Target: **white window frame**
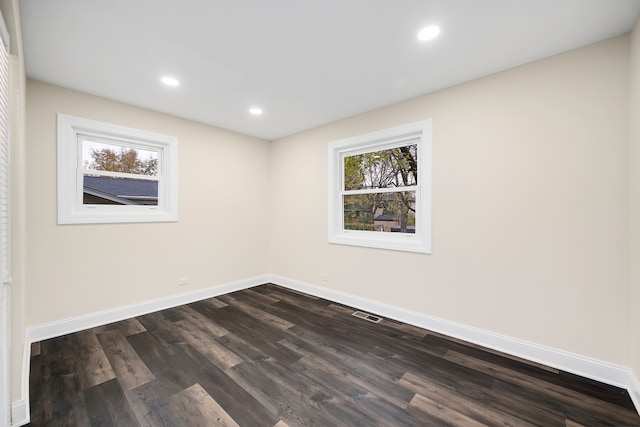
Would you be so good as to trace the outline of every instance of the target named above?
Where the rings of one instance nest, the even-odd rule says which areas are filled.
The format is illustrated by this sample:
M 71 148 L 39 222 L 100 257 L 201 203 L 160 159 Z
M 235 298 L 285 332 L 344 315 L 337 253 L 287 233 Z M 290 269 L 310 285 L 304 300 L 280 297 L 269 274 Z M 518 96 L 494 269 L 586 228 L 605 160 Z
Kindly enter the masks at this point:
M 170 136 L 58 113 L 57 117 L 58 127 L 58 224 L 118 223 L 139 222 L 174 222 L 178 220 L 178 173 L 177 138 Z M 82 161 L 82 144 L 80 136 L 103 140 L 108 143 L 158 152 L 158 176 L 151 179 L 158 181 L 158 205 L 83 205 L 83 181 L 84 173 Z M 124 176 L 130 174 L 106 173 L 102 175 Z M 152 178 L 136 174 L 135 179 L 143 179 Z
M 431 167 L 432 121 L 429 119 L 336 141 L 330 143 L 328 149 L 329 180 L 328 185 L 328 243 L 422 253 L 431 253 Z M 402 191 L 416 191 L 415 233 L 395 233 L 344 229 L 344 217 L 343 196 L 354 192 L 344 190 L 344 158 L 359 154 L 388 149 L 417 143 L 418 168 L 417 185 L 408 187 L 402 187 Z

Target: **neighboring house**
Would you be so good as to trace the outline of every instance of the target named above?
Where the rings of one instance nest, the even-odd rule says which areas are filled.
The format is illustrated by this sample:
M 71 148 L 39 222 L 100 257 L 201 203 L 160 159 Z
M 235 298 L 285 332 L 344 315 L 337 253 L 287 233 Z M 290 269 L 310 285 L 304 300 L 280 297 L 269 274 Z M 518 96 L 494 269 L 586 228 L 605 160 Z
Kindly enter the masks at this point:
M 152 181 L 93 176 L 85 176 L 83 188 L 83 204 L 102 204 L 125 205 L 158 205 L 158 181 Z
M 391 232 L 401 232 L 400 220 L 396 217 L 392 215 L 379 215 L 374 218 L 374 228 L 376 231 Z M 406 229 L 406 233 L 415 233 L 415 226 L 411 225 L 407 225 Z
M 399 231 L 400 222 L 395 216 L 391 215 L 379 215 L 374 218 L 374 229 L 377 231 L 391 232 L 394 227 L 397 227 Z

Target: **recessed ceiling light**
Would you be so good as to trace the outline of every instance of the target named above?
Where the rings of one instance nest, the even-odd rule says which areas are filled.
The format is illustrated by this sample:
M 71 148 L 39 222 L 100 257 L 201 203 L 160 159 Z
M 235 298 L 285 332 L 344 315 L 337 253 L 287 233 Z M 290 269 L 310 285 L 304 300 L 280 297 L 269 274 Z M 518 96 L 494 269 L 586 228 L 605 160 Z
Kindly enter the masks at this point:
M 260 115 L 264 112 L 263 111 L 261 108 L 257 107 L 253 107 L 249 109 L 249 112 L 253 115 Z
M 162 83 L 168 86 L 174 86 L 172 87 L 179 86 L 180 82 L 176 79 L 172 77 L 166 76 L 161 78 Z
M 418 34 L 418 39 L 422 41 L 426 41 L 431 40 L 435 38 L 439 35 L 440 31 L 440 27 L 434 25 L 432 26 L 428 26 L 420 30 Z

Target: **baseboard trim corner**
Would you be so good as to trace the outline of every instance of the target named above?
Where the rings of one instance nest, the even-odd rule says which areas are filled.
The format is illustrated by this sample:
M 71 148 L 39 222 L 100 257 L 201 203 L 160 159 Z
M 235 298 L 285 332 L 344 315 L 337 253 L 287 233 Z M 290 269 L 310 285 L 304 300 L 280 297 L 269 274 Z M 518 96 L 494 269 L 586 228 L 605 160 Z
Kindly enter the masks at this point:
M 186 304 L 259 285 L 268 281 L 268 276 L 260 276 L 188 292 L 142 302 L 64 319 L 52 322 L 27 327 L 26 345 L 39 341 L 119 321 L 153 312 Z
M 23 357 L 22 380 L 22 399 L 12 403 L 12 426 L 21 426 L 30 423 L 29 404 L 29 377 L 31 344 L 40 341 L 119 321 L 153 312 L 178 306 L 252 287 L 269 282 L 270 276 L 264 275 L 227 283 L 193 291 L 119 307 L 47 323 L 26 327 Z
M 11 403 L 11 426 L 14 427 L 23 426 L 29 423 L 30 421 L 28 406 L 25 400 L 19 400 Z
M 406 323 L 479 345 L 537 363 L 558 369 L 611 385 L 627 389 L 632 397 L 637 410 L 640 411 L 640 386 L 631 369 L 613 364 L 507 336 L 431 316 L 334 290 L 271 274 L 269 282 L 288 288 L 347 305 L 361 310 Z
M 12 427 L 24 426 L 30 422 L 29 405 L 29 383 L 30 349 L 32 343 L 78 331 L 217 296 L 270 282 L 287 288 L 320 297 L 395 320 L 410 324 L 518 357 L 608 384 L 627 389 L 636 408 L 640 415 L 640 381 L 631 369 L 575 354 L 502 335 L 401 308 L 384 303 L 276 275 L 265 275 L 228 283 L 177 295 L 152 300 L 52 322 L 28 327 L 26 333 L 23 366 L 23 398 L 12 403 Z
M 631 383 L 628 391 L 638 413 L 640 416 L 640 381 L 636 373 L 632 371 L 630 374 L 631 379 Z

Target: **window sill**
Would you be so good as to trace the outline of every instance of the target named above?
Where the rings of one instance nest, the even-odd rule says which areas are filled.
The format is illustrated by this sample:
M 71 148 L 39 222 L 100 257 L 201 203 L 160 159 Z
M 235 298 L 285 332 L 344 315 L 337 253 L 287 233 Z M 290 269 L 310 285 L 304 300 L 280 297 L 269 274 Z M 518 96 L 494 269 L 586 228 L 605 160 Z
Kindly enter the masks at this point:
M 336 244 L 392 250 L 410 252 L 430 254 L 431 250 L 430 246 L 424 240 L 413 234 L 372 232 L 352 230 L 329 236 L 328 241 L 331 244 Z M 375 233 L 374 237 L 369 233 Z

